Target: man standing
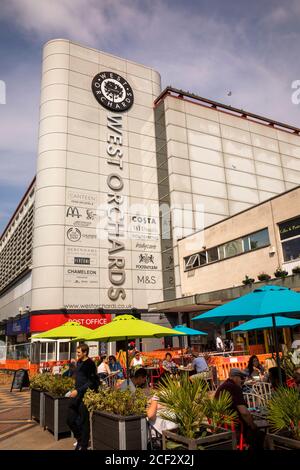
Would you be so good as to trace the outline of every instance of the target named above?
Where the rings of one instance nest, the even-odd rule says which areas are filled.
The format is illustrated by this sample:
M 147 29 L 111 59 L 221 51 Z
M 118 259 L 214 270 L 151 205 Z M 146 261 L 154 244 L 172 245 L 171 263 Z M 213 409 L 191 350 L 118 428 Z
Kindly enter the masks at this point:
M 75 372 L 75 389 L 70 394 L 71 401 L 67 419 L 67 423 L 77 440 L 77 444 L 75 450 L 87 450 L 89 441 L 90 430 L 89 413 L 82 400 L 87 389 L 97 390 L 99 383 L 96 366 L 93 360 L 88 357 L 89 349 L 88 345 L 83 343 L 78 346 L 77 351 L 77 366 Z
M 232 410 L 238 413 L 242 427 L 241 429 L 240 424 L 238 431 L 243 433 L 246 440 L 253 450 L 260 450 L 264 449 L 264 441 L 265 437 L 263 432 L 258 429 L 253 420 L 253 418 L 247 407 L 247 405 L 243 397 L 242 386 L 247 376 L 243 371 L 237 368 L 231 368 L 228 379 L 220 385 L 215 394 L 215 398 L 218 398 L 222 392 L 226 390 L 230 393 L 232 400 Z
M 219 332 L 216 337 L 216 348 L 218 352 L 224 352 L 225 349 L 224 346 L 221 336 L 221 335 Z

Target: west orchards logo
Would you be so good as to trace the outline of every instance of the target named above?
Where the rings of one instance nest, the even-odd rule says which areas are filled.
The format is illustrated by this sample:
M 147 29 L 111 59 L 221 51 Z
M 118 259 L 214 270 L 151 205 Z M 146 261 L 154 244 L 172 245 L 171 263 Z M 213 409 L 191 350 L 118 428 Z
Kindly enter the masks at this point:
M 104 71 L 98 74 L 93 78 L 92 85 L 92 90 L 95 97 L 100 104 L 107 109 L 118 112 L 127 111 L 132 106 L 134 98 L 132 89 L 128 82 L 121 76 L 113 72 Z

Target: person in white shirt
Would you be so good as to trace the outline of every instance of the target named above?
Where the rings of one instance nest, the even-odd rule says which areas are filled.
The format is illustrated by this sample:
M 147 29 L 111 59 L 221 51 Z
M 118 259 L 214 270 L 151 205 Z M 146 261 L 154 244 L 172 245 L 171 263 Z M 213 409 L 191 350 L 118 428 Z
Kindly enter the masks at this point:
M 296 339 L 292 342 L 291 347 L 291 349 L 295 349 L 300 348 L 300 339 Z
M 107 356 L 102 356 L 101 359 L 101 361 L 97 369 L 97 372 L 100 379 L 105 379 L 109 376 L 111 372 L 108 364 L 108 360 Z
M 225 348 L 224 347 L 223 340 L 222 342 L 221 335 L 219 334 L 217 334 L 216 339 L 216 348 L 218 352 L 223 352 Z
M 120 390 L 126 390 L 129 388 L 131 392 L 135 392 L 136 388 L 137 387 L 141 387 L 146 384 L 147 377 L 147 373 L 145 369 L 144 368 L 140 368 L 135 371 L 135 372 L 134 376 L 129 379 L 129 384 L 126 378 L 118 388 Z
M 143 368 L 144 364 L 143 360 L 139 351 L 136 351 L 134 357 L 131 362 L 130 365 L 130 367 L 134 368 L 138 366 Z
M 161 435 L 163 430 L 168 430 L 173 429 L 177 427 L 176 423 L 172 421 L 170 421 L 161 417 L 160 412 L 163 411 L 164 407 L 159 403 L 159 399 L 155 394 L 151 399 L 149 403 L 149 405 L 147 409 L 147 417 L 152 427 Z

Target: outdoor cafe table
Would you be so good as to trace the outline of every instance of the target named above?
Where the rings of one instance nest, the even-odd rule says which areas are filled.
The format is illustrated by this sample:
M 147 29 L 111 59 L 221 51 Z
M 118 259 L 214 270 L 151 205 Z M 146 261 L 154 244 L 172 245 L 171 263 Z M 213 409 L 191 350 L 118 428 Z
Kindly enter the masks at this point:
M 147 374 L 150 380 L 150 384 L 153 385 L 154 381 L 154 376 L 158 376 L 160 372 L 160 366 L 158 365 L 156 366 L 145 366 L 144 368 L 147 372 Z

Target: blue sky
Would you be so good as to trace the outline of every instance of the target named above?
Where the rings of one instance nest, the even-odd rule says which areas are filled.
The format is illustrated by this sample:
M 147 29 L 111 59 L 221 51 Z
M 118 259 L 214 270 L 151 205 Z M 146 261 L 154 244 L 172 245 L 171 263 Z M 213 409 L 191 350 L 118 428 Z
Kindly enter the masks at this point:
M 49 39 L 63 37 L 156 68 L 161 74 L 164 87 L 169 84 L 200 95 L 300 127 L 300 106 L 291 102 L 291 83 L 300 78 L 299 56 L 300 32 L 300 2 L 296 0 L 251 0 L 193 0 L 1 0 L 0 19 L 0 80 L 5 80 L 7 95 L 5 105 L 0 104 L 0 233 L 5 226 L 35 173 L 36 162 L 42 45 Z M 232 96 L 227 96 L 228 90 L 232 90 Z

